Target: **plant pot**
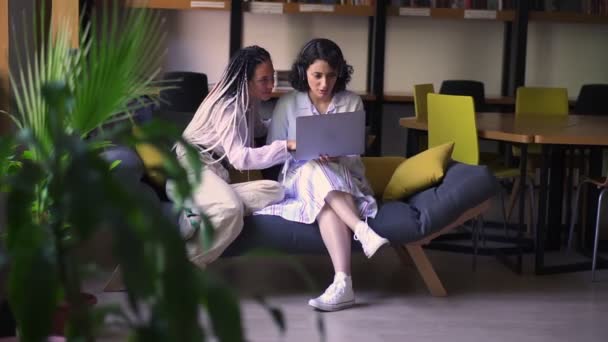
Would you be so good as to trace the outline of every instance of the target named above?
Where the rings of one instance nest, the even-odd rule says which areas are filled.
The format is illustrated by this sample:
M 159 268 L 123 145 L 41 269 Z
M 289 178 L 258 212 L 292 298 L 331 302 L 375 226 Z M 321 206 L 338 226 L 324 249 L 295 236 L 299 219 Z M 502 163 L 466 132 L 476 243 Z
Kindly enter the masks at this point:
M 71 309 L 69 304 L 64 302 L 60 304 L 55 313 L 53 320 L 52 334 L 55 335 L 63 336 L 65 328 Z M 97 297 L 92 294 L 86 293 L 81 293 L 81 295 L 85 306 L 91 307 L 97 304 Z
M 15 336 L 16 332 L 16 325 L 15 320 L 9 306 L 8 301 L 4 299 L 0 299 L 0 337 L 4 337 Z

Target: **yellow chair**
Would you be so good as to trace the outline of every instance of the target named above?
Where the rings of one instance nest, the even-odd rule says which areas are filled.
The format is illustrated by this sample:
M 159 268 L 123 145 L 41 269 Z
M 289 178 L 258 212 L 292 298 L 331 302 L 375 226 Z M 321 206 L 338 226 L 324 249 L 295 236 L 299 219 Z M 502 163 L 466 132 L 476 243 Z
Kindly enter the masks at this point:
M 530 115 L 564 116 L 568 114 L 568 94 L 566 88 L 531 87 L 518 87 L 516 94 L 515 114 L 518 117 Z
M 414 86 L 414 94 L 415 114 L 416 118 L 421 121 L 428 121 L 427 95 L 430 93 L 434 93 L 434 88 L 433 84 L 419 84 Z
M 515 113 L 516 117 L 523 117 L 532 115 L 536 116 L 561 117 L 568 115 L 569 111 L 568 102 L 568 94 L 566 88 L 539 87 L 519 87 L 516 92 L 516 96 Z M 532 172 L 536 169 L 535 165 L 538 165 L 538 157 L 541 153 L 541 146 L 537 144 L 530 144 L 528 147 L 528 157 L 529 155 L 528 169 Z M 508 204 L 507 216 L 510 217 L 514 205 L 517 192 L 515 187 Z M 512 151 L 513 155 L 518 157 L 522 154 L 520 148 L 513 146 Z
M 568 105 L 568 96 L 566 88 L 530 87 L 519 87 L 516 92 L 516 96 L 515 113 L 516 117 L 521 117 L 533 115 L 536 116 L 558 117 L 568 115 L 569 110 Z M 534 144 L 528 145 L 528 155 L 540 155 L 541 151 L 540 145 Z M 518 147 L 513 147 L 512 151 L 514 156 L 518 156 L 522 153 Z
M 425 122 L 427 122 L 428 118 L 427 97 L 428 93 L 434 93 L 434 88 L 433 84 L 419 84 L 414 86 L 414 95 L 415 115 L 418 120 Z M 427 138 L 426 134 L 418 134 L 418 150 L 422 151 L 427 149 Z
M 440 94 L 428 94 L 428 121 L 429 147 L 437 146 L 451 141 L 455 143 L 452 159 L 464 163 L 475 165 L 479 165 L 480 158 L 479 145 L 476 124 L 473 98 L 469 96 L 446 95 Z M 496 164 L 487 165 L 499 180 L 511 180 L 519 178 L 520 172 L 519 168 L 510 168 Z M 532 183 L 528 181 L 529 187 L 530 205 L 528 209 L 530 213 L 528 224 L 532 230 L 534 196 Z M 506 233 L 508 219 L 505 210 L 503 193 L 499 191 L 501 202 L 504 228 Z

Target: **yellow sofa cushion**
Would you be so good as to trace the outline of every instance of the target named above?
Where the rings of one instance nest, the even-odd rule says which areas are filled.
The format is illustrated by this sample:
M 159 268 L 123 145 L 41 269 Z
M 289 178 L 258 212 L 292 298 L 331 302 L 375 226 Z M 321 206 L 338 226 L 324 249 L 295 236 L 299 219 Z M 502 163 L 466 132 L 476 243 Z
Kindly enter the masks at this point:
M 137 153 L 140 157 L 143 162 L 146 173 L 150 180 L 156 185 L 163 187 L 166 181 L 166 177 L 160 170 L 163 165 L 163 154 L 154 146 L 150 144 L 144 143 L 138 143 L 135 147 Z
M 390 156 L 385 157 L 362 157 L 362 161 L 365 167 L 365 174 L 367 179 L 370 184 L 375 196 L 380 197 L 384 192 L 384 190 L 396 168 L 406 159 L 404 157 Z
M 415 193 L 434 185 L 440 182 L 443 178 L 446 166 L 451 157 L 454 146 L 454 142 L 449 142 L 429 149 L 403 161 L 395 170 L 383 193 L 383 200 L 400 200 L 408 197 Z

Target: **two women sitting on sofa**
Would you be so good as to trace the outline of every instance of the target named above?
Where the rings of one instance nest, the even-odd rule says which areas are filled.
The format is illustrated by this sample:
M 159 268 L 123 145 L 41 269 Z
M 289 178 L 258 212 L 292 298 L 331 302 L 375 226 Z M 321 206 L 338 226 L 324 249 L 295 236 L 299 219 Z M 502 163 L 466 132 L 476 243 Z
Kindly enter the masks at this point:
M 335 311 L 351 307 L 355 302 L 350 273 L 351 251 L 351 235 L 362 244 L 365 255 L 369 258 L 388 241 L 374 232 L 366 222 L 367 218 L 375 216 L 378 208 L 371 189 L 364 175 L 364 167 L 359 156 L 332 158 L 321 156 L 316 160 L 304 161 L 293 160 L 289 151 L 295 150 L 295 123 L 298 116 L 330 114 L 363 110 L 363 105 L 359 96 L 345 89 L 354 70 L 347 64 L 339 47 L 329 39 L 314 39 L 303 47 L 292 67 L 290 80 L 295 90 L 280 98 L 274 110 L 266 146 L 255 148 L 252 143 L 256 127 L 262 127 L 256 110 L 260 102 L 269 99 L 274 85 L 274 71 L 268 51 L 256 46 L 243 48 L 232 58 L 220 80 L 205 99 L 183 133 L 184 138 L 197 147 L 206 166 L 203 170 L 202 181 L 195 193 L 193 211 L 205 212 L 216 230 L 214 240 L 210 248 L 203 250 L 196 241 L 190 256 L 197 265 L 205 265 L 217 259 L 242 230 L 244 213 L 252 212 L 257 215 L 277 215 L 287 220 L 305 223 L 317 222 L 322 238 L 331 258 L 335 273 L 333 282 L 322 295 L 309 301 L 309 305 L 324 311 Z M 276 164 L 284 163 L 279 183 L 270 180 L 230 184 L 225 162 L 239 170 L 264 169 Z M 265 194 L 264 201 L 251 201 L 247 193 L 260 191 Z M 177 145 L 176 151 L 180 159 L 184 157 L 184 149 Z M 195 234 L 191 230 L 185 233 L 189 239 Z

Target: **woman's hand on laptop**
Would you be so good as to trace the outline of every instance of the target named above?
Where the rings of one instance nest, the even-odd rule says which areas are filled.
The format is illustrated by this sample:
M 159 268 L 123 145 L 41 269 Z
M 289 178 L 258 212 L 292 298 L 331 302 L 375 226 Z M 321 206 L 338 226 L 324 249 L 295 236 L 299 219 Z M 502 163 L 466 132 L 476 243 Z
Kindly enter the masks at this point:
M 290 151 L 295 151 L 296 149 L 296 141 L 294 140 L 287 140 L 287 150 Z
M 330 157 L 330 156 L 325 154 L 321 154 L 319 157 L 319 160 L 322 162 L 337 162 L 339 158 L 340 157 Z

